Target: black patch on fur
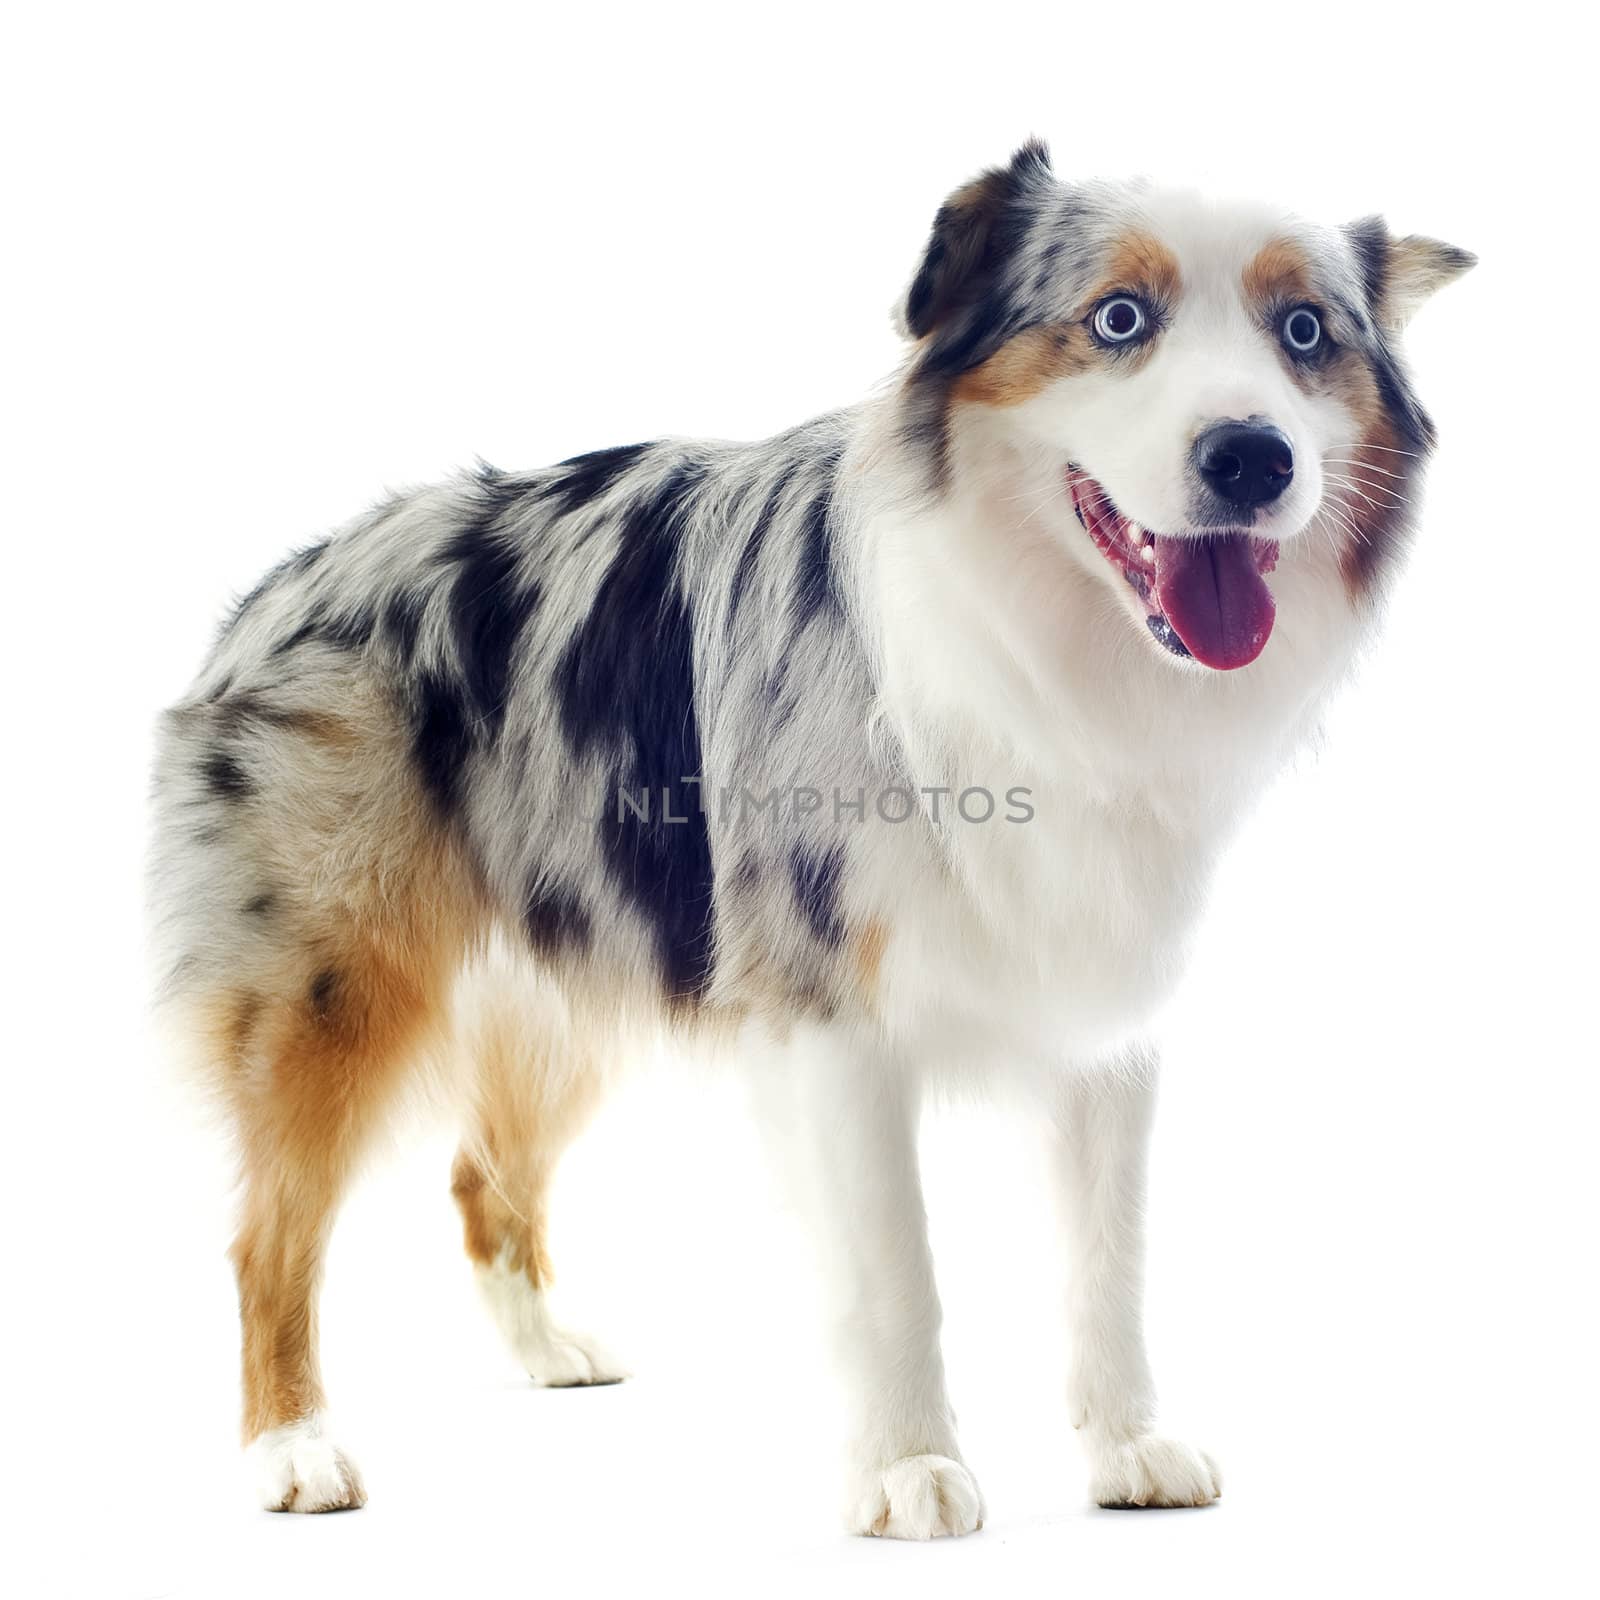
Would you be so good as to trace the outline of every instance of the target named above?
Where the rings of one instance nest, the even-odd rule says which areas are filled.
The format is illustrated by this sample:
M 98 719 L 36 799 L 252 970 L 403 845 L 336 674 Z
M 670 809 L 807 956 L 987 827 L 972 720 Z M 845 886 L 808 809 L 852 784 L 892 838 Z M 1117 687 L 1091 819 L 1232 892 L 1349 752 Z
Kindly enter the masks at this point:
M 1345 231 L 1352 244 L 1361 270 L 1365 300 L 1374 318 L 1379 314 L 1387 282 L 1388 270 L 1389 232 L 1382 217 L 1373 215 L 1347 225 Z
M 624 473 L 637 463 L 652 446 L 651 441 L 594 451 L 570 458 L 557 464 L 555 471 L 560 474 L 545 492 L 556 504 L 558 516 L 571 513 L 604 492 Z
M 538 607 L 540 592 L 537 584 L 522 577 L 517 539 L 496 527 L 497 508 L 481 521 L 463 528 L 443 551 L 442 559 L 456 566 L 448 597 L 448 616 L 466 697 L 471 702 L 485 748 L 492 748 L 504 721 L 518 641 Z
M 988 306 L 989 317 L 972 315 L 992 299 L 997 277 L 1028 228 L 1032 213 L 1027 201 L 1030 188 L 1039 177 L 1050 173 L 1048 154 L 1043 145 L 1032 140 L 1019 149 L 1007 167 L 990 169 L 959 191 L 940 208 L 916 276 L 907 295 L 904 320 L 913 337 L 924 338 L 953 323 L 963 324 L 958 342 L 932 352 L 943 371 L 962 370 L 949 364 L 964 359 L 972 364 L 971 352 L 992 338 L 994 306 Z
M 230 736 L 240 733 L 256 722 L 272 723 L 281 719 L 283 714 L 265 704 L 257 693 L 249 690 L 241 690 L 229 694 L 216 703 L 213 725 L 219 733 Z
M 218 798 L 227 801 L 238 801 L 249 797 L 256 792 L 254 782 L 235 756 L 220 748 L 212 748 L 205 757 L 201 769 L 203 779 L 209 792 Z
M 790 874 L 795 898 L 814 937 L 831 948 L 836 948 L 844 941 L 845 929 L 838 910 L 838 888 L 844 853 L 843 845 L 835 845 L 820 855 L 803 845 L 796 845 L 790 855 Z
M 499 524 L 504 510 L 518 503 L 523 492 L 508 479 L 484 480 L 484 495 L 480 516 L 460 528 L 440 553 L 439 562 L 450 570 L 445 610 L 454 656 L 453 669 L 432 668 L 417 672 L 411 683 L 411 727 L 413 757 L 426 789 L 447 817 L 457 808 L 462 770 L 474 754 L 491 752 L 503 727 L 519 643 L 541 600 L 538 585 L 522 576 L 519 537 Z M 423 613 L 422 601 L 414 595 L 392 595 L 383 614 L 385 627 L 407 664 L 414 660 Z
M 593 753 L 608 757 L 608 780 L 600 796 L 599 836 L 608 872 L 626 900 L 652 927 L 666 991 L 674 998 L 694 998 L 710 983 L 713 955 L 713 875 L 708 829 L 699 805 L 698 785 L 682 782 L 702 775 L 702 754 L 695 704 L 692 616 L 676 568 L 680 527 L 707 472 L 702 462 L 680 461 L 662 484 L 623 506 L 617 552 L 587 614 L 558 662 L 553 679 L 565 737 L 579 760 Z M 618 793 L 648 797 L 649 814 L 642 819 L 618 804 Z
M 314 606 L 294 630 L 274 643 L 270 653 L 271 657 L 279 657 L 297 649 L 303 644 L 318 637 L 322 628 L 323 618 L 320 606 Z
M 1057 230 L 1071 227 L 1071 204 L 1063 190 L 1051 188 L 1048 153 L 1042 144 L 1032 141 L 1020 148 L 1008 166 L 987 171 L 953 195 L 940 210 L 904 308 L 904 323 L 921 345 L 902 400 L 901 436 L 910 450 L 926 462 L 929 487 L 942 489 L 948 473 L 948 392 L 953 379 L 981 364 L 1007 341 L 1038 321 L 1040 289 L 1052 274 L 1068 241 L 1057 236 L 1046 248 L 1039 278 L 1032 286 L 1012 282 L 1008 270 L 1037 221 L 1046 217 Z
M 398 655 L 403 666 L 409 669 L 415 657 L 423 618 L 424 604 L 420 597 L 408 591 L 400 591 L 390 596 L 384 605 L 381 615 L 381 630 Z
M 273 914 L 276 908 L 276 896 L 270 892 L 263 892 L 256 895 L 246 902 L 242 908 L 243 914 L 250 917 L 265 918 Z
M 523 910 L 523 927 L 534 953 L 548 957 L 570 948 L 581 950 L 588 947 L 592 934 L 591 919 L 578 898 L 567 890 L 547 885 L 535 885 L 529 889 Z
M 412 685 L 412 752 L 424 786 L 445 817 L 453 815 L 457 805 L 461 775 L 473 749 L 468 707 L 459 683 L 432 670 L 417 673 Z
M 971 308 L 958 329 L 952 329 L 949 336 L 937 340 L 921 364 L 922 374 L 953 379 L 978 366 L 1010 339 L 1031 325 L 1032 313 L 1027 305 L 1010 303 L 997 295 Z
M 802 528 L 793 600 L 793 631 L 797 636 L 820 612 L 842 613 L 842 604 L 832 559 L 831 516 L 837 460 L 830 460 L 828 478 L 814 493 L 806 511 Z
M 376 616 L 369 607 L 364 606 L 354 612 L 330 615 L 324 622 L 322 636 L 325 641 L 342 649 L 353 651 L 365 648 L 372 638 L 376 625 Z
M 936 488 L 944 483 L 948 470 L 948 382 L 935 374 L 923 374 L 912 379 L 903 395 L 900 433 L 908 452 L 926 462 L 929 482 Z
M 321 601 L 312 604 L 299 624 L 288 634 L 275 643 L 270 652 L 271 657 L 279 657 L 292 652 L 307 642 L 318 641 L 349 651 L 356 651 L 365 647 L 371 639 L 375 626 L 375 616 L 365 607 L 349 613 L 334 613 Z
M 1377 337 L 1369 351 L 1369 359 L 1386 413 L 1401 437 L 1419 452 L 1429 451 L 1437 438 L 1433 422 L 1416 397 L 1396 357 L 1382 338 Z

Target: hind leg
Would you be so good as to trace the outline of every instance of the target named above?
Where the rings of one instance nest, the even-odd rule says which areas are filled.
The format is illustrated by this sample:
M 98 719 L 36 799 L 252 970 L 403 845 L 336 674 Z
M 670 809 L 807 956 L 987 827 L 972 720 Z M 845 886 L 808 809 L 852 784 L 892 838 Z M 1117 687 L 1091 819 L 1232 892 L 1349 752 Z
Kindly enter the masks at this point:
M 299 1175 L 261 1173 L 249 1183 L 244 1218 L 233 1251 L 238 1283 L 243 1347 L 244 1439 L 259 1501 L 268 1510 L 313 1512 L 355 1508 L 365 1503 L 365 1493 L 352 1459 L 329 1436 L 318 1356 L 317 1297 L 326 1241 L 342 1185 L 335 1173 L 313 1160 L 298 1162 Z
M 355 670 L 324 665 L 319 676 L 289 675 L 283 684 L 187 703 L 166 718 L 158 774 L 154 904 L 168 961 L 162 1001 L 178 1036 L 172 1041 L 208 1079 L 233 1124 L 241 1166 L 243 1209 L 232 1254 L 238 1281 L 243 1347 L 243 1431 L 265 1506 L 313 1512 L 358 1506 L 364 1494 L 351 1462 L 329 1437 L 317 1349 L 317 1295 L 328 1236 L 343 1192 L 411 1068 L 440 1042 L 450 985 L 482 918 L 475 878 L 411 773 L 405 735 L 388 696 Z
M 503 960 L 496 968 L 481 967 L 466 981 L 462 1032 L 474 1058 L 477 1087 L 472 1123 L 452 1169 L 451 1191 L 462 1215 L 465 1245 L 485 1304 L 507 1343 L 537 1385 L 563 1387 L 615 1383 L 628 1374 L 596 1341 L 561 1326 L 552 1315 L 548 1297 L 553 1278 L 545 1228 L 549 1187 L 558 1158 L 597 1104 L 604 1076 L 597 1054 L 580 1040 L 562 1006 L 534 974 Z
M 311 970 L 295 998 L 253 999 L 236 1010 L 237 1051 L 256 1060 L 258 1071 L 244 1075 L 233 1098 L 244 1168 L 244 1209 L 233 1249 L 242 1324 L 243 1431 L 261 1502 L 272 1510 L 323 1511 L 360 1507 L 366 1497 L 352 1461 L 330 1437 L 318 1357 L 317 1300 L 325 1251 L 339 1202 L 413 1057 L 428 1018 L 431 987 L 418 967 L 399 968 L 372 951 L 346 949 L 337 962 Z

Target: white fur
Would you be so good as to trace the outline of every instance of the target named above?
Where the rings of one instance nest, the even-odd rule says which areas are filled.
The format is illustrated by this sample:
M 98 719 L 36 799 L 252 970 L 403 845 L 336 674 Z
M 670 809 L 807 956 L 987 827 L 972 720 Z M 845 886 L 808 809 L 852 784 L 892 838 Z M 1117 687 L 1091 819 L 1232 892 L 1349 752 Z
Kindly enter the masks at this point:
M 246 1449 L 246 1467 L 253 1480 L 257 1499 L 264 1509 L 276 1511 L 318 1512 L 356 1508 L 365 1503 L 366 1494 L 352 1459 L 334 1443 L 325 1413 L 317 1413 L 258 1435 Z
M 475 1265 L 474 1274 L 481 1296 L 502 1336 L 535 1383 L 544 1387 L 569 1387 L 615 1383 L 628 1376 L 626 1369 L 594 1340 L 562 1328 L 551 1316 L 546 1291 L 534 1287 L 522 1269 L 511 1264 L 508 1249 L 504 1248 L 489 1266 Z
M 882 1469 L 858 1469 L 852 1477 L 844 1521 L 848 1532 L 873 1536 L 917 1540 L 975 1532 L 982 1528 L 985 1509 L 982 1495 L 972 1474 L 961 1462 L 934 1453 L 899 1458 Z
M 1351 421 L 1338 406 L 1300 393 L 1240 303 L 1239 275 L 1281 222 L 1255 213 L 1221 221 L 1186 201 L 1172 201 L 1159 221 L 1190 285 L 1174 340 L 1137 377 L 1070 378 L 1017 408 L 968 408 L 954 420 L 950 492 L 932 509 L 913 513 L 891 495 L 867 508 L 861 579 L 886 718 L 927 786 L 1028 787 L 1036 813 L 1028 823 L 949 828 L 947 859 L 933 862 L 892 837 L 864 868 L 855 891 L 897 928 L 879 982 L 880 1029 L 870 1038 L 804 1031 L 781 1052 L 771 1126 L 809 1173 L 812 1213 L 829 1269 L 837 1350 L 853 1409 L 851 1527 L 917 1537 L 976 1528 L 982 1503 L 956 1445 L 937 1341 L 940 1315 L 925 1235 L 912 1132 L 919 1090 L 932 1081 L 1019 1082 L 1046 1108 L 1057 1131 L 1058 1187 L 1075 1274 L 1070 1306 L 1072 1417 L 1089 1455 L 1093 1496 L 1103 1504 L 1202 1505 L 1219 1495 L 1222 1477 L 1209 1455 L 1154 1433 L 1155 1399 L 1141 1329 L 1144 1156 L 1156 1070 L 1154 1051 L 1135 1045 L 1177 982 L 1214 863 L 1256 796 L 1316 729 L 1322 707 L 1353 661 L 1365 626 L 1344 593 L 1334 543 L 1313 521 L 1322 493 L 1319 459 L 1351 444 Z M 1186 442 L 1205 419 L 1270 415 L 1291 434 L 1302 471 L 1263 533 L 1281 540 L 1275 633 L 1258 663 L 1227 674 L 1177 662 L 1150 638 L 1130 591 L 1077 526 L 1063 485 L 1067 460 L 1086 461 L 1128 512 L 1153 527 L 1178 527 Z

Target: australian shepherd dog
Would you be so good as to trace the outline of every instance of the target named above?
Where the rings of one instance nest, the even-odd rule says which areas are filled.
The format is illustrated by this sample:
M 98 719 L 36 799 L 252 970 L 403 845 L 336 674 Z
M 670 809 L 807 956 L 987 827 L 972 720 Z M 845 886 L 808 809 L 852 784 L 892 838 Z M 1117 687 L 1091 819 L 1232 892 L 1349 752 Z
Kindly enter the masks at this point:
M 1372 626 L 1399 564 L 1433 430 L 1401 362 L 1399 331 L 1422 299 L 1473 264 L 1466 252 L 1368 219 L 1337 228 L 1139 184 L 1063 181 L 1036 142 L 948 197 L 898 308 L 904 366 L 875 398 L 756 443 L 680 440 L 621 445 L 531 471 L 478 470 L 389 500 L 276 568 L 237 605 L 193 687 L 160 726 L 152 877 L 162 1008 L 203 1068 L 237 1139 L 243 1197 L 234 1254 L 243 1326 L 243 1432 L 265 1507 L 307 1513 L 360 1506 L 365 1489 L 330 1422 L 318 1366 L 316 1300 L 326 1243 L 342 1195 L 385 1120 L 418 1076 L 451 1074 L 464 1124 L 451 1187 L 486 1303 L 535 1383 L 602 1384 L 622 1375 L 600 1346 L 552 1320 L 544 1220 L 551 1169 L 620 1063 L 659 1029 L 745 1064 L 827 1262 L 823 1298 L 848 1410 L 846 1521 L 857 1533 L 920 1538 L 979 1529 L 985 1505 L 953 1429 L 915 1150 L 919 1098 L 952 1079 L 1013 1090 L 1048 1128 L 1072 1261 L 1069 1405 L 1101 1504 L 1200 1506 L 1221 1489 L 1211 1457 L 1159 1433 L 1141 1329 L 1143 1166 L 1158 1066 L 1150 1021 L 1174 987 L 1218 854 L 1253 798 L 1309 736 Z

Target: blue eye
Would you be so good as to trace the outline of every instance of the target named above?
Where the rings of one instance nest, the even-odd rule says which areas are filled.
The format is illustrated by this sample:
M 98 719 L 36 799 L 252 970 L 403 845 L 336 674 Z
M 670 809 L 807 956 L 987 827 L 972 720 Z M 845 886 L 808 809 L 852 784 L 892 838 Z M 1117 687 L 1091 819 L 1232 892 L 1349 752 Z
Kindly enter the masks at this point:
M 1320 345 L 1323 336 L 1321 323 L 1316 313 L 1307 307 L 1298 307 L 1287 314 L 1282 325 L 1282 336 L 1285 343 L 1293 352 L 1307 354 L 1313 351 Z
M 1098 337 L 1109 344 L 1126 344 L 1138 338 L 1146 331 L 1149 324 L 1148 314 L 1142 304 L 1132 296 L 1120 295 L 1107 300 L 1096 309 L 1093 318 L 1093 329 Z

